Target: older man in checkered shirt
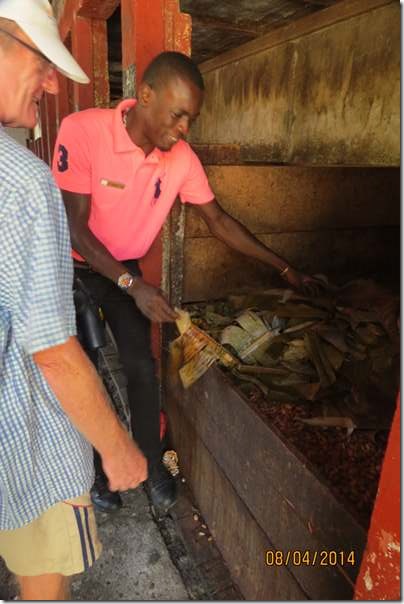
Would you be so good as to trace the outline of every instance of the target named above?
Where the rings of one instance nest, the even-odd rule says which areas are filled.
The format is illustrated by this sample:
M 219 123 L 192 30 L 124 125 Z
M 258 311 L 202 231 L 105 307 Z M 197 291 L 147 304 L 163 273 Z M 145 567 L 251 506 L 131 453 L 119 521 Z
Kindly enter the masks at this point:
M 112 411 L 101 383 L 75 338 L 76 329 L 72 290 L 73 274 L 67 223 L 60 194 L 46 165 L 6 135 L 2 125 L 33 128 L 37 119 L 37 105 L 45 91 L 54 95 L 59 91 L 55 68 L 80 83 L 89 80 L 62 44 L 48 0 L 0 0 L 0 68 L 2 76 L 2 92 L 0 96 L 0 458 L 0 553 L 10 570 L 16 574 L 21 589 L 20 598 L 28 600 L 68 600 L 68 577 L 90 567 L 100 553 L 89 491 L 93 480 L 92 445 L 99 451 L 112 490 L 124 490 L 135 487 L 147 477 L 146 459 Z

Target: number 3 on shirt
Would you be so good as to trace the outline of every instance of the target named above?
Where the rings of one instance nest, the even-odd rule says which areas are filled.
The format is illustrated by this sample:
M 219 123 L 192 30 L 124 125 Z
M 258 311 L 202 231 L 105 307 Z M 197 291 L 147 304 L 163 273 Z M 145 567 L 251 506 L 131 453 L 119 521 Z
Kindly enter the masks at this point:
M 62 145 L 60 144 L 58 148 L 58 150 L 59 156 L 57 165 L 59 172 L 63 172 L 67 170 L 68 168 L 68 152 L 66 148 Z

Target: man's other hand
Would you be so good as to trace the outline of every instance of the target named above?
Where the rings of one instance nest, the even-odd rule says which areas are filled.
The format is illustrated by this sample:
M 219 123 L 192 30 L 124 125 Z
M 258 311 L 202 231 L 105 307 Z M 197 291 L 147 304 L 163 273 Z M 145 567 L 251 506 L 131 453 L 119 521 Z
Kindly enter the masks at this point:
M 136 488 L 140 484 L 147 479 L 147 462 L 146 458 L 127 432 L 122 427 L 122 436 L 112 452 L 102 455 L 102 463 L 104 471 L 108 479 L 110 491 L 123 491 Z
M 290 286 L 305 295 L 313 297 L 320 295 L 320 294 L 324 287 L 324 284 L 320 281 L 310 276 L 300 272 L 289 266 L 288 271 L 281 277 L 288 282 Z
M 144 315 L 148 317 L 151 321 L 160 322 L 174 322 L 177 317 L 177 313 L 172 309 L 161 290 L 145 282 L 141 279 L 136 279 L 136 281 L 128 291 L 129 295 L 133 297 L 138 307 Z

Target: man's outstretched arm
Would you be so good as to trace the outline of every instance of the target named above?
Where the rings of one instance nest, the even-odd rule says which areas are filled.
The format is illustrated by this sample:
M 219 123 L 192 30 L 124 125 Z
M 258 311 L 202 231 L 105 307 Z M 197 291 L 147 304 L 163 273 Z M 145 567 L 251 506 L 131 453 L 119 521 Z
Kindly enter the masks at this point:
M 268 265 L 272 266 L 292 287 L 310 294 L 318 293 L 319 289 L 319 283 L 310 276 L 300 272 L 291 266 L 287 261 L 267 247 L 251 234 L 251 232 L 239 222 L 224 211 L 215 198 L 210 203 L 193 206 L 205 221 L 212 234 L 232 248 L 248 256 L 259 260 Z

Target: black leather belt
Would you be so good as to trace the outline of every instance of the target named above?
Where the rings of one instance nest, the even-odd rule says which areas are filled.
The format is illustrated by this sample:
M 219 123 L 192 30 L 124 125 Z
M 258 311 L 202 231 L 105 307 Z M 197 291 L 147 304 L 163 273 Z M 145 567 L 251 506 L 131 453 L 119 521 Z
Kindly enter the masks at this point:
M 85 261 L 79 261 L 75 259 L 73 259 L 73 262 L 74 268 L 89 270 L 93 270 L 89 264 Z
M 122 260 L 121 263 L 125 265 L 133 275 L 141 277 L 142 273 L 138 265 L 138 259 L 131 259 L 129 260 Z M 97 271 L 92 268 L 86 261 L 79 261 L 73 258 L 73 262 L 74 268 L 86 270 L 92 272 L 97 273 Z

